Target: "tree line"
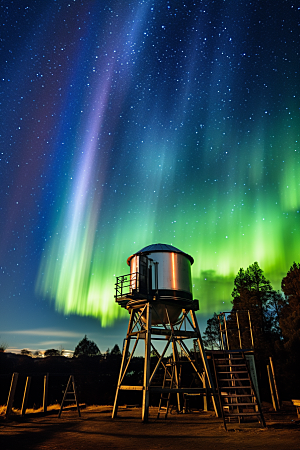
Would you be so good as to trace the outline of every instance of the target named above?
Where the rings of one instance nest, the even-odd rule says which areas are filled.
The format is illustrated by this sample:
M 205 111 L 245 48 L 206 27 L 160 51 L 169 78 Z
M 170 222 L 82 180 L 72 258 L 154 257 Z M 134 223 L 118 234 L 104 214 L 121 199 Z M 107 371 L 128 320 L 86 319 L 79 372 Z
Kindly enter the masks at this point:
M 95 342 L 87 338 L 86 334 L 83 339 L 77 344 L 73 353 L 74 358 L 82 356 L 101 356 L 102 354 L 99 348 Z M 32 352 L 27 349 L 22 349 L 20 353 L 23 355 L 39 357 L 58 356 L 64 356 L 66 351 L 62 348 L 58 349 L 51 348 L 53 349 L 48 349 L 43 352 L 39 351 Z M 111 351 L 109 347 L 104 354 L 105 356 L 112 355 L 122 355 L 118 344 L 115 344 Z

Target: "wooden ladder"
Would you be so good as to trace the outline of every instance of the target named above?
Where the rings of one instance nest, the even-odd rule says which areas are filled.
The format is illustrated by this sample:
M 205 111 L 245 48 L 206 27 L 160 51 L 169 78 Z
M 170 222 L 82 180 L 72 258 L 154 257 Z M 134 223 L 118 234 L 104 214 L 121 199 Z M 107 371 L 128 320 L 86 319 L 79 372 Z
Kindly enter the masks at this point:
M 223 351 L 225 352 L 213 352 L 212 356 L 220 407 L 225 430 L 227 430 L 226 423 L 237 419 L 239 423 L 247 418 L 256 417 L 263 427 L 266 427 L 260 403 L 251 378 L 244 352 L 241 351 L 237 352 Z
M 59 419 L 65 403 L 74 402 L 76 403 L 78 414 L 80 418 L 81 416 L 79 405 L 77 398 L 75 383 L 74 376 L 70 375 L 63 397 L 63 398 L 58 416 Z
M 175 364 L 173 361 L 166 364 L 163 382 L 163 389 L 166 388 L 173 388 L 174 386 L 174 382 Z M 164 414 L 164 418 L 166 419 L 167 417 L 169 408 L 171 392 L 162 392 L 161 395 L 159 403 L 157 418 L 159 418 L 160 414 Z

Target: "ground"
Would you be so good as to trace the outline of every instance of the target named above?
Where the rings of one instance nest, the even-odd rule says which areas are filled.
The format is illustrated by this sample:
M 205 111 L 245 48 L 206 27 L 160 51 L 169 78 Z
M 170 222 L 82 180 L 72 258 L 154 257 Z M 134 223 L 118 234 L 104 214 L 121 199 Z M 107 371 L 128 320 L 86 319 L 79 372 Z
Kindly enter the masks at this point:
M 223 428 L 221 420 L 215 417 L 212 412 L 194 412 L 187 414 L 169 414 L 167 419 L 156 419 L 157 408 L 150 408 L 150 421 L 146 424 L 141 422 L 141 409 L 133 407 L 120 407 L 117 419 L 111 420 L 112 407 L 83 407 L 81 419 L 75 410 L 63 410 L 60 420 L 57 416 L 57 411 L 52 411 L 50 415 L 43 416 L 30 414 L 22 418 L 17 416 L 0 421 L 0 436 L 1 450 L 21 449 L 26 450 L 84 449 L 131 450 L 168 450 L 221 449 L 230 448 L 230 450 L 256 449 L 289 450 L 300 449 L 300 421 L 297 417 L 295 408 L 289 405 L 278 413 L 273 413 L 269 407 L 264 408 L 267 428 L 262 428 L 258 422 L 247 424 L 229 424 L 227 433 Z

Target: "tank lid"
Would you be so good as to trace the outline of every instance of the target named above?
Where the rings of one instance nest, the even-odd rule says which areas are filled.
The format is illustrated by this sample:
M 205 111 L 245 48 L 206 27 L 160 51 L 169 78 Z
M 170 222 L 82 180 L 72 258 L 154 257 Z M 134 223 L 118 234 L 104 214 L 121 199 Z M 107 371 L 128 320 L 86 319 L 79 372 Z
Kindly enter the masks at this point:
M 194 261 L 193 257 L 184 252 L 177 248 L 171 245 L 158 243 L 159 244 L 152 244 L 143 248 L 139 251 L 132 255 L 127 259 L 127 264 L 130 265 L 130 262 L 133 256 L 142 254 L 146 254 L 156 252 L 166 252 L 179 253 L 185 255 L 190 261 L 192 265 Z

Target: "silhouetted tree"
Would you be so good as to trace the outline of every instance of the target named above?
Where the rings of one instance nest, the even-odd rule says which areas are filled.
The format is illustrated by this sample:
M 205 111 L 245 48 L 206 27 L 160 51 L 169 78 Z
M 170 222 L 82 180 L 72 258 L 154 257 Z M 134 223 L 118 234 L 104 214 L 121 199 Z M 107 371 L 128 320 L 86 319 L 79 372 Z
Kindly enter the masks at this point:
M 295 262 L 294 262 L 287 274 L 282 280 L 281 287 L 285 295 L 285 301 L 283 301 L 281 310 L 279 316 L 280 325 L 285 344 L 288 347 L 292 347 L 299 348 L 300 340 L 300 264 Z
M 23 355 L 25 355 L 32 356 L 32 352 L 30 350 L 26 349 L 22 349 L 20 353 Z
M 269 280 L 267 280 L 257 262 L 255 262 L 245 270 L 242 267 L 239 271 L 237 276 L 234 281 L 234 288 L 232 293 L 233 301 L 233 311 L 238 310 L 249 310 L 252 324 L 254 339 L 254 345 L 258 356 L 262 358 L 272 355 L 275 342 L 280 339 L 281 334 L 279 325 L 278 316 L 281 306 L 282 297 L 279 292 L 274 291 Z M 243 328 L 243 323 L 240 323 L 241 328 Z M 246 323 L 246 315 L 245 317 L 245 325 Z
M 60 351 L 56 349 L 47 349 L 44 353 L 45 358 L 46 357 L 51 356 L 60 356 Z
M 92 341 L 88 339 L 86 335 L 85 336 L 78 344 L 75 349 L 73 356 L 76 357 L 83 355 L 88 356 L 92 356 L 101 355 L 101 353 L 97 345 Z
M 280 291 L 276 291 L 272 290 L 268 295 L 268 299 L 264 309 L 264 318 L 267 330 L 268 330 L 280 339 L 282 339 L 282 331 L 280 326 L 280 322 L 279 322 L 282 309 L 286 302 L 284 295 Z
M 121 352 L 119 347 L 118 344 L 115 344 L 110 353 L 112 355 L 121 355 Z
M 259 266 L 257 262 L 252 263 L 245 271 L 242 267 L 239 271 L 237 276 L 234 281 L 234 288 L 232 293 L 233 301 L 233 310 L 250 310 L 251 315 L 254 326 L 262 332 L 264 329 L 264 312 L 268 301 L 269 295 L 273 290 L 269 281 L 265 277 L 262 270 Z
M 5 352 L 5 351 L 8 347 L 9 346 L 5 343 L 3 341 L 0 345 L 0 352 Z
M 217 350 L 221 349 L 221 343 L 220 328 L 218 316 L 215 312 L 212 318 L 207 320 L 207 326 L 202 336 L 205 348 L 213 350 Z

